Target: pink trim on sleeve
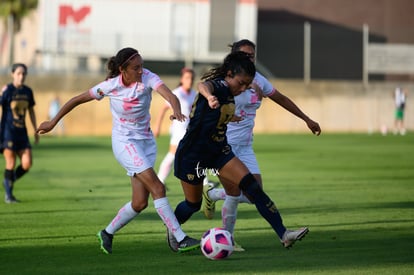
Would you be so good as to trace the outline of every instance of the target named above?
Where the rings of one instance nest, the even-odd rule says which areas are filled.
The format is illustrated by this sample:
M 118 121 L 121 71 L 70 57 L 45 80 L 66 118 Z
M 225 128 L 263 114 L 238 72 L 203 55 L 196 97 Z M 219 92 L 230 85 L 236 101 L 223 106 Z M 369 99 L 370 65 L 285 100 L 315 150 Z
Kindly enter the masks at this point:
M 165 83 L 161 80 L 154 85 L 154 90 L 157 90 L 160 86 L 164 84 Z
M 267 95 L 265 95 L 265 97 L 269 97 L 276 93 L 277 91 L 273 86 L 271 93 Z
M 98 99 L 95 94 L 92 90 L 92 88 L 88 90 L 90 96 L 96 99 Z

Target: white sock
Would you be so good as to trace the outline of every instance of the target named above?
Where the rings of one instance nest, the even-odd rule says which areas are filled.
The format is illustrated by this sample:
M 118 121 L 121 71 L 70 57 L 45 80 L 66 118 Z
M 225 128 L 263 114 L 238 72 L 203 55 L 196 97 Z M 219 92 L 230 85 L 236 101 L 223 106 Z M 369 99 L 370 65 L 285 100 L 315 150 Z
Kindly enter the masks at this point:
M 244 203 L 253 204 L 243 193 L 239 196 L 239 203 Z
M 222 188 L 214 188 L 208 192 L 209 197 L 214 201 L 223 200 L 225 200 L 226 196 L 225 190 Z
M 186 235 L 181 228 L 175 215 L 174 214 L 172 209 L 166 197 L 162 197 L 164 198 L 157 199 L 153 201 L 158 214 L 161 218 L 168 229 L 174 236 L 178 242 L 182 241 L 185 237 Z
M 222 188 L 214 188 L 208 192 L 209 197 L 214 201 L 223 200 L 225 200 L 226 196 L 225 190 Z M 252 204 L 252 202 L 242 193 L 239 197 L 239 203 L 245 203 Z
M 237 217 L 237 208 L 239 201 L 239 196 L 236 197 L 227 195 L 224 201 L 222 208 L 222 227 L 224 228 L 232 234 L 233 234 L 236 221 Z
M 164 183 L 165 180 L 168 176 L 172 168 L 172 164 L 173 164 L 175 158 L 175 154 L 168 152 L 162 161 L 159 168 L 158 175 L 157 175 L 160 180 L 160 181 Z
M 140 213 L 136 212 L 132 207 L 131 202 L 128 202 L 120 209 L 115 217 L 105 229 L 109 234 L 113 234 L 119 230 L 128 223 Z

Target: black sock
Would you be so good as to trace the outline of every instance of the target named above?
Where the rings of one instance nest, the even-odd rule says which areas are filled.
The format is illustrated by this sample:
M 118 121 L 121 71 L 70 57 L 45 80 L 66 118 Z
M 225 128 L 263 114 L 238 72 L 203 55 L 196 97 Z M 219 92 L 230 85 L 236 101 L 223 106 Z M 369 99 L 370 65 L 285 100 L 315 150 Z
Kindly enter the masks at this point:
M 200 211 L 202 202 L 194 203 L 189 202 L 185 200 L 180 203 L 177 206 L 174 213 L 180 225 L 186 222 L 194 213 Z
M 14 180 L 16 180 L 20 178 L 26 173 L 28 172 L 28 170 L 24 170 L 20 164 L 16 169 L 15 171 L 14 178 L 15 176 Z
M 262 189 L 255 179 L 253 175 L 249 173 L 241 181 L 239 187 L 240 189 L 251 197 L 258 211 L 262 216 L 272 227 L 278 235 L 281 240 L 286 230 L 279 212 L 273 202 Z

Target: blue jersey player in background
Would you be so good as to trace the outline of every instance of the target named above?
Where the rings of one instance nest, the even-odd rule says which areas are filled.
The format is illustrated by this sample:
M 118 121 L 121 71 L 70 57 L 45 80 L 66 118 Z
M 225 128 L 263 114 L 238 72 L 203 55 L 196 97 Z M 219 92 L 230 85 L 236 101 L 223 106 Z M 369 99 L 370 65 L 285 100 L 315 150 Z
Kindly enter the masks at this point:
M 5 167 L 3 184 L 5 191 L 5 203 L 14 203 L 19 202 L 13 194 L 14 182 L 28 172 L 32 165 L 32 151 L 25 122 L 26 114 L 28 112 L 35 133 L 36 133 L 36 117 L 34 109 L 35 102 L 32 89 L 24 84 L 27 73 L 27 68 L 25 64 L 17 63 L 12 66 L 12 76 L 13 82 L 3 87 L 0 96 L 0 103 L 2 108 L 2 112 L 0 134 L 0 149 L 3 154 L 5 161 Z M 20 158 L 20 165 L 15 169 L 17 156 Z M 35 134 L 35 143 L 37 144 L 39 139 L 39 135 Z

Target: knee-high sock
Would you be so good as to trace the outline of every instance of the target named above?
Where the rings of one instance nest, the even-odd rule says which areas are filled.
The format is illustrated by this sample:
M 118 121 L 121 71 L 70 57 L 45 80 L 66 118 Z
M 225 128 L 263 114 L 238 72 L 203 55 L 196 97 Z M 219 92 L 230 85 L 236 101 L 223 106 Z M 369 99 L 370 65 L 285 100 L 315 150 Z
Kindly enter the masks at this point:
M 15 176 L 14 180 L 16 180 L 20 178 L 26 173 L 28 172 L 28 170 L 24 170 L 20 164 L 16 169 L 14 173 L 14 178 Z
M 242 192 L 241 195 L 239 197 L 239 203 L 244 203 L 253 204 Z
M 13 196 L 13 192 L 12 194 L 13 188 L 13 174 L 14 174 L 13 170 L 8 170 L 7 168 L 4 172 L 4 177 L 3 184 L 5 191 L 6 195 L 8 198 L 12 198 Z
M 281 240 L 285 232 L 287 230 L 283 224 L 282 218 L 278 210 L 273 202 L 262 189 L 253 176 L 249 173 L 241 181 L 239 186 L 241 190 L 250 196 L 253 200 L 256 207 L 258 211 L 266 220 L 272 227 L 278 235 Z
M 165 179 L 167 178 L 172 168 L 172 165 L 174 161 L 175 156 L 173 153 L 169 152 L 168 152 L 162 161 L 160 165 L 158 173 L 158 177 L 160 180 L 160 181 L 164 183 Z
M 181 228 L 179 223 L 166 197 L 165 197 L 158 199 L 154 200 L 154 205 L 156 209 L 158 214 L 161 218 L 168 229 L 174 236 L 178 242 L 182 241 L 185 237 L 186 235 Z
M 236 221 L 237 217 L 237 208 L 239 200 L 239 196 L 236 197 L 227 195 L 224 201 L 222 208 L 222 227 L 224 228 L 232 234 L 233 234 Z
M 223 200 L 225 200 L 226 196 L 225 190 L 222 188 L 214 188 L 208 192 L 209 197 L 214 201 Z M 239 203 L 243 203 L 254 204 L 242 193 L 238 198 Z
M 222 188 L 212 188 L 208 193 L 209 196 L 213 201 L 224 200 L 226 199 L 226 194 L 224 189 Z
M 105 229 L 107 233 L 112 234 L 114 234 L 124 226 L 127 224 L 140 213 L 136 212 L 132 207 L 131 202 L 128 202 L 119 210 L 117 214 L 114 218 Z
M 197 212 L 201 209 L 202 201 L 201 201 L 197 203 L 192 203 L 186 200 L 184 200 L 178 204 L 174 212 L 177 219 L 180 224 L 184 224 L 193 214 Z

